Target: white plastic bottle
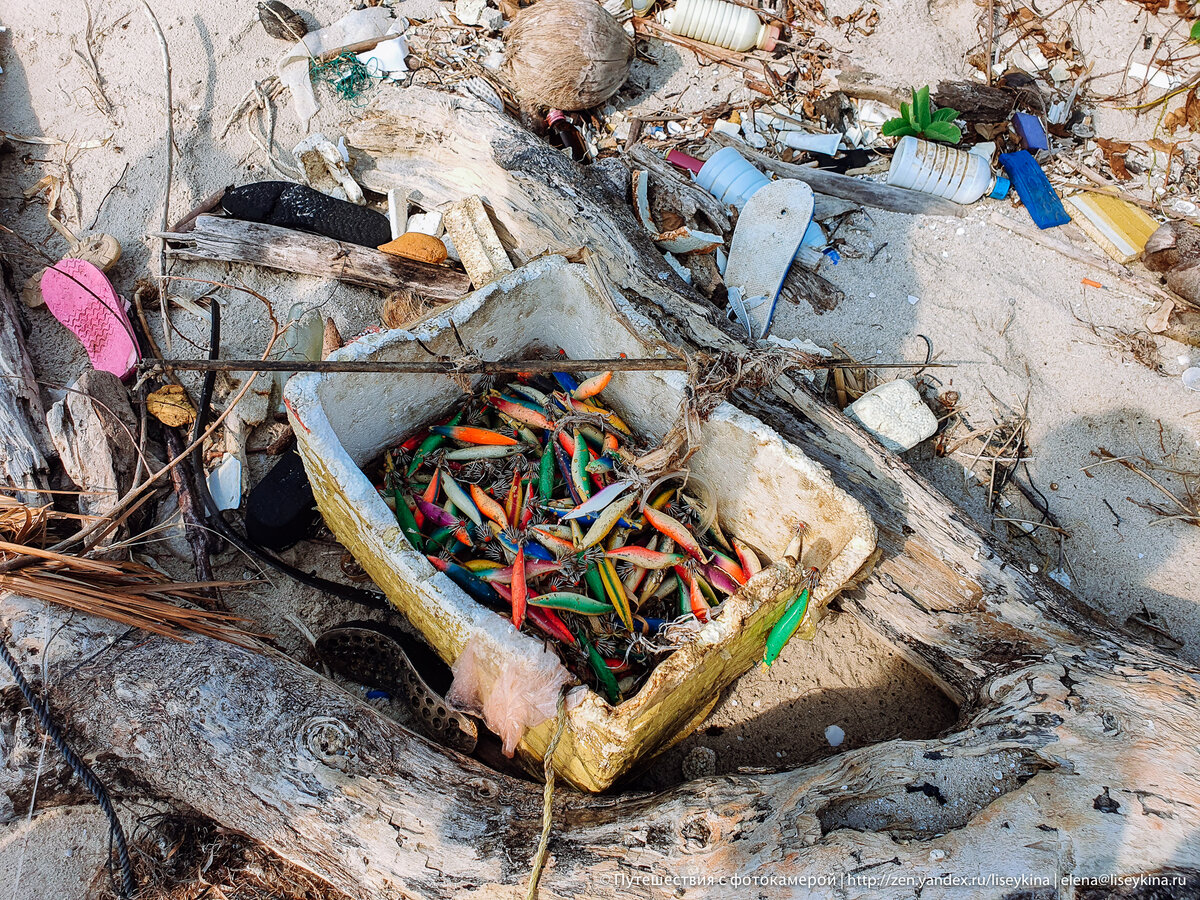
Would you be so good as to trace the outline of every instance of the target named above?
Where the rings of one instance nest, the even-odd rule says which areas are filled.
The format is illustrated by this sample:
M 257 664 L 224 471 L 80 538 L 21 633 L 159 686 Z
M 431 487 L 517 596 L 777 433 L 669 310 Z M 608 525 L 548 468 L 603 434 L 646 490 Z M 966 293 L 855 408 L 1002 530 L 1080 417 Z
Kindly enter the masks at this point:
M 942 144 L 920 140 L 910 135 L 902 137 L 896 147 L 889 170 L 888 184 L 931 194 L 963 204 L 973 203 L 986 194 L 995 199 L 1001 199 L 1007 195 L 1010 185 L 1009 180 L 992 172 L 988 160 L 982 156 Z
M 756 47 L 771 52 L 781 31 L 777 25 L 765 25 L 751 9 L 721 0 L 680 0 L 667 12 L 665 23 L 672 33 L 736 51 L 745 51 Z

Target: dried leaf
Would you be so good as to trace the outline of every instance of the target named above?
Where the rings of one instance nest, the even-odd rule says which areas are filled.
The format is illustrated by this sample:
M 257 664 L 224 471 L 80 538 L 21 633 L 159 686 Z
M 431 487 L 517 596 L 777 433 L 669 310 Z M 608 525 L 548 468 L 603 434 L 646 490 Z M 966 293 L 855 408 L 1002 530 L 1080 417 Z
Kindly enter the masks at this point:
M 1158 12 L 1170 6 L 1171 0 L 1131 0 L 1144 8 L 1152 14 L 1157 15 Z
M 1120 181 L 1131 181 L 1133 176 L 1128 172 L 1125 163 L 1125 155 L 1131 148 L 1131 144 L 1127 142 L 1120 142 L 1097 138 L 1096 143 L 1100 147 L 1113 174 Z
M 147 396 L 147 410 L 166 426 L 177 427 L 189 424 L 195 420 L 196 412 L 181 386 L 172 384 L 163 386 Z
M 1192 87 L 1187 96 L 1183 105 L 1170 113 L 1164 118 L 1163 124 L 1167 131 L 1173 134 L 1179 127 L 1185 127 L 1192 132 L 1200 131 L 1200 99 L 1197 95 L 1197 87 Z
M 307 24 L 297 13 L 279 0 L 265 0 L 257 5 L 260 22 L 269 36 L 278 40 L 293 41 L 300 41 L 309 31 Z
M 1075 58 L 1075 49 L 1072 41 L 1068 38 L 1056 42 L 1050 41 L 1039 41 L 1037 45 L 1043 54 L 1048 60 L 1052 60 L 1061 58 L 1069 61 Z
M 1158 138 L 1154 138 L 1146 141 L 1147 146 L 1156 151 L 1168 154 L 1169 158 L 1181 153 L 1181 142 L 1175 142 L 1169 143 Z

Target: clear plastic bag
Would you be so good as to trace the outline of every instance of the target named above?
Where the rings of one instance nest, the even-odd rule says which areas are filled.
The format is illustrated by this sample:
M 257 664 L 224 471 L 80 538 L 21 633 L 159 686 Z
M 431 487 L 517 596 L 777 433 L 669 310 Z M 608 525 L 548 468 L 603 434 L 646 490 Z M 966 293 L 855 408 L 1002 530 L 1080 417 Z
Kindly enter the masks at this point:
M 556 656 L 543 646 L 538 652 L 516 659 L 498 660 L 488 654 L 480 641 L 473 637 L 453 665 L 454 680 L 446 697 L 450 702 L 465 709 L 481 714 L 487 727 L 502 738 L 504 755 L 511 757 L 519 741 L 527 729 L 538 725 L 555 715 L 558 695 L 571 677 Z

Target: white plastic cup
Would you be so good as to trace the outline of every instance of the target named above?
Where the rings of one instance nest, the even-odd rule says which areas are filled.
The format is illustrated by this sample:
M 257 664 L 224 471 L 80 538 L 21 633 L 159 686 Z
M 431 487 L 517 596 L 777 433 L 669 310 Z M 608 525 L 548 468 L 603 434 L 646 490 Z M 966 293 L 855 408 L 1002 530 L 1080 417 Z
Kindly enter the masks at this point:
M 842 138 L 841 134 L 810 133 L 794 131 L 786 131 L 778 134 L 777 140 L 789 148 L 832 156 L 836 154 L 840 149 Z

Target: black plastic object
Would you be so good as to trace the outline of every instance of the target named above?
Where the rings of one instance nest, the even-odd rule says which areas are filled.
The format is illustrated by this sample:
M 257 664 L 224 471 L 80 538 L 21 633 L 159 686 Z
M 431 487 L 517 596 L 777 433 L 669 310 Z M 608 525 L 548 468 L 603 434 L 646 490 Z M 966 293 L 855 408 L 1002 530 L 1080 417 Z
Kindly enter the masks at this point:
M 314 495 L 301 459 L 293 446 L 250 492 L 247 501 L 245 522 L 248 539 L 253 543 L 274 550 L 282 549 L 295 543 L 308 534 L 316 518 Z
M 230 215 L 239 219 L 306 231 L 341 241 L 376 248 L 391 240 L 390 225 L 386 217 L 365 207 L 330 197 L 304 185 L 281 181 L 267 181 L 227 188 L 221 202 L 222 208 Z

